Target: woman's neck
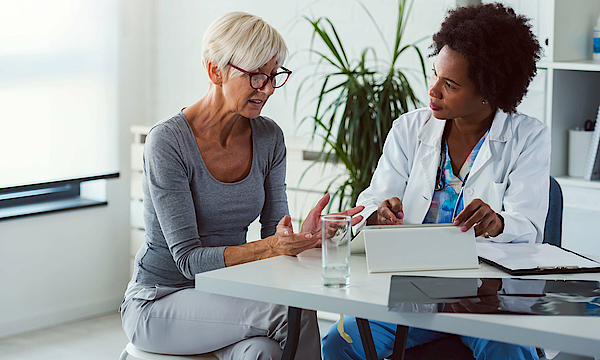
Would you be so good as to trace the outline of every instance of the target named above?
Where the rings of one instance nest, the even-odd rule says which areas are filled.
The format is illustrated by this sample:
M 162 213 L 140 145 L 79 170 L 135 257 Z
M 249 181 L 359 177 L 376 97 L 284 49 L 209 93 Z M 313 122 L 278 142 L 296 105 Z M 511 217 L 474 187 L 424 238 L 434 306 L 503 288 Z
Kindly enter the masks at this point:
M 213 92 L 209 91 L 204 97 L 183 111 L 188 120 L 196 138 L 212 141 L 218 140 L 221 144 L 221 146 L 226 147 L 233 137 L 237 136 L 246 132 L 250 124 L 248 120 L 242 116 L 222 110 L 226 108 L 224 100 Z
M 492 112 L 479 121 L 468 120 L 461 118 L 452 119 L 449 124 L 449 128 L 447 134 L 447 139 L 451 138 L 463 143 L 469 144 L 474 142 L 478 142 L 481 137 L 490 129 L 496 112 Z

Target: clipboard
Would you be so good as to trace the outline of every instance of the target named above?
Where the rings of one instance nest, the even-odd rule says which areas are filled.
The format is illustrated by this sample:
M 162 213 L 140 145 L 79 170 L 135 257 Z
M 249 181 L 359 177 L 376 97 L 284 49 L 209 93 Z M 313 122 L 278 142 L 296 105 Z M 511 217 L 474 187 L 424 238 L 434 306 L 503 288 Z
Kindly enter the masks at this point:
M 476 244 L 478 257 L 481 261 L 496 267 L 512 275 L 533 275 L 600 272 L 600 262 L 596 261 L 572 251 L 549 244 L 524 244 L 494 243 L 487 241 L 480 241 L 478 240 Z

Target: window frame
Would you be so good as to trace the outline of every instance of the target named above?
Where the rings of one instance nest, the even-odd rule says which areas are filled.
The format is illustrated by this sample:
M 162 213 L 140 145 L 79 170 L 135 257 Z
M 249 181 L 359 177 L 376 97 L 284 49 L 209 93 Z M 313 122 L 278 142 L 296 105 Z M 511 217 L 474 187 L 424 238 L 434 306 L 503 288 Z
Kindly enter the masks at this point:
M 0 221 L 28 216 L 90 207 L 95 206 L 104 206 L 109 203 L 105 200 L 101 200 L 93 199 L 81 196 L 81 184 L 85 182 L 99 180 L 117 178 L 121 175 L 118 173 L 110 173 L 102 175 L 71 179 L 19 186 L 3 188 L 0 189 Z

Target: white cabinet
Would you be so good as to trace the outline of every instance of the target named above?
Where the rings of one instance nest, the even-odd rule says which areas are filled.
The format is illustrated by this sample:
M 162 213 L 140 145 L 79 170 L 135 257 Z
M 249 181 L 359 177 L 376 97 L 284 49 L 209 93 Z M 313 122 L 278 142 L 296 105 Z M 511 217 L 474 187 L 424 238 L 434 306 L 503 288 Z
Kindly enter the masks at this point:
M 130 194 L 130 261 L 130 267 L 131 275 L 133 271 L 133 261 L 136 253 L 143 243 L 144 239 L 143 201 L 142 184 L 143 160 L 143 151 L 145 139 L 150 127 L 142 126 L 131 126 L 130 131 L 134 136 L 134 140 L 130 146 L 131 152 L 130 167 L 131 171 Z
M 531 18 L 533 29 L 544 49 L 545 55 L 539 64 L 538 75 L 529 88 L 529 92 L 518 110 L 543 120 L 550 127 L 552 143 L 551 175 L 557 178 L 564 191 L 563 246 L 584 253 L 600 255 L 600 239 L 599 234 L 600 206 L 590 206 L 590 201 L 600 201 L 600 181 L 587 181 L 567 176 L 568 162 L 568 130 L 577 127 L 582 128 L 586 119 L 595 120 L 600 104 L 600 64 L 592 61 L 592 45 L 593 29 L 600 14 L 600 0 L 504 0 L 503 2 L 513 7 L 516 12 Z M 578 161 L 586 162 L 586 158 Z
M 582 127 L 586 119 L 595 119 L 600 103 L 600 64 L 592 61 L 592 41 L 593 29 L 600 12 L 600 0 L 504 0 L 503 2 L 513 7 L 516 12 L 531 18 L 532 27 L 544 49 L 545 56 L 538 65 L 538 75 L 529 88 L 529 92 L 519 108 L 520 111 L 544 120 L 551 130 L 552 140 L 552 151 L 551 174 L 561 180 L 567 172 L 568 130 L 575 127 Z M 571 179 L 564 185 L 591 188 L 600 188 L 597 184 L 581 180 Z
M 600 0 L 543 0 L 539 3 L 547 8 L 549 43 L 547 59 L 539 66 L 547 68 L 546 116 L 545 120 L 551 129 L 552 143 L 551 174 L 556 177 L 563 188 L 564 196 L 563 237 L 562 244 L 566 248 L 583 253 L 600 255 L 600 239 L 598 235 L 600 230 L 600 182 L 566 177 L 568 166 L 568 130 L 577 127 L 582 127 L 586 119 L 595 119 L 600 105 L 600 64 L 592 61 L 592 41 L 593 29 L 600 12 Z M 586 162 L 586 158 L 578 161 Z

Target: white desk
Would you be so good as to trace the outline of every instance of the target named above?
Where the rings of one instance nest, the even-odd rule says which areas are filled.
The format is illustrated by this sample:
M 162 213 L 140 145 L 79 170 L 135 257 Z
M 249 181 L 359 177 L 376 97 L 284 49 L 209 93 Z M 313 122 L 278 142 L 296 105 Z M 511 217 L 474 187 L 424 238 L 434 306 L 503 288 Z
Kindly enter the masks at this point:
M 391 273 L 367 274 L 365 256 L 351 256 L 350 286 L 346 289 L 325 288 L 321 284 L 321 264 L 320 249 L 312 249 L 296 257 L 282 256 L 203 273 L 196 275 L 196 288 L 203 291 L 302 308 L 345 314 L 357 317 L 394 323 L 439 331 L 543 348 L 556 349 L 570 353 L 589 356 L 600 356 L 600 318 L 591 317 L 520 315 L 450 314 L 446 313 L 430 314 L 401 313 L 388 311 L 387 307 Z M 432 271 L 396 273 L 392 274 L 462 277 L 511 277 L 510 275 L 483 263 L 482 268 L 475 270 Z M 591 280 L 600 281 L 600 273 L 588 274 L 568 274 L 539 276 L 548 279 Z

